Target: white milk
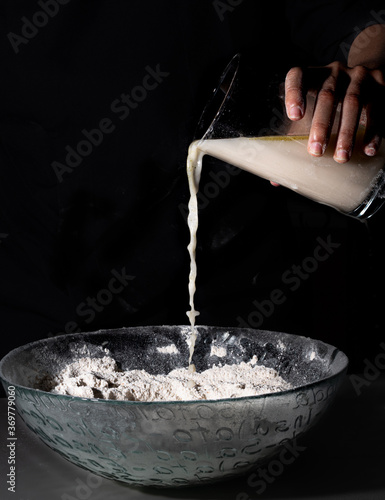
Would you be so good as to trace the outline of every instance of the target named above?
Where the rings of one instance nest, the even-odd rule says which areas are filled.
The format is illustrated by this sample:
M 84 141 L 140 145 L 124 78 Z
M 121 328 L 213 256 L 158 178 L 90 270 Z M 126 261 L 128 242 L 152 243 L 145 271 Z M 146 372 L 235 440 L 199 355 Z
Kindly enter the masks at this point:
M 380 170 L 384 166 L 385 150 L 385 143 L 382 144 L 376 156 L 368 157 L 362 151 L 362 137 L 357 137 L 357 143 L 354 152 L 350 161 L 344 164 L 337 163 L 333 158 L 335 137 L 331 141 L 323 157 L 313 157 L 307 151 L 308 136 L 270 136 L 272 137 L 250 138 L 211 139 L 196 142 L 198 149 L 204 153 L 225 161 L 266 179 L 276 182 L 320 203 L 332 206 L 341 211 L 347 213 L 351 212 L 361 204 L 372 190 Z
M 355 150 L 350 161 L 344 164 L 339 164 L 333 160 L 335 138 L 333 138 L 323 157 L 312 157 L 307 151 L 308 136 L 278 136 L 278 137 L 214 139 L 193 142 L 190 146 L 187 162 L 187 170 L 190 192 L 188 224 L 190 232 L 190 243 L 188 247 L 190 258 L 189 293 L 190 309 L 187 313 L 191 326 L 189 367 L 192 372 L 196 369 L 191 362 L 196 339 L 195 319 L 198 314 L 194 306 L 197 270 L 195 255 L 198 224 L 198 208 L 197 197 L 204 153 L 216 157 L 266 179 L 274 181 L 318 202 L 330 205 L 343 212 L 349 213 L 359 206 L 369 194 L 374 186 L 380 170 L 384 166 L 385 144 L 382 144 L 376 157 L 367 157 L 362 151 L 362 136 L 357 138 Z
M 200 313 L 195 310 L 194 301 L 194 296 L 196 288 L 196 277 L 197 273 L 196 258 L 196 238 L 198 226 L 198 207 L 197 196 L 201 174 L 203 153 L 197 147 L 197 143 L 195 142 L 190 145 L 187 161 L 187 171 L 190 194 L 188 222 L 188 226 L 190 231 L 190 241 L 188 248 L 190 259 L 189 290 L 189 297 L 190 311 L 187 312 L 191 327 L 190 346 L 190 352 L 189 365 L 190 371 L 195 371 L 195 366 L 191 363 L 195 345 L 196 338 L 195 319 Z

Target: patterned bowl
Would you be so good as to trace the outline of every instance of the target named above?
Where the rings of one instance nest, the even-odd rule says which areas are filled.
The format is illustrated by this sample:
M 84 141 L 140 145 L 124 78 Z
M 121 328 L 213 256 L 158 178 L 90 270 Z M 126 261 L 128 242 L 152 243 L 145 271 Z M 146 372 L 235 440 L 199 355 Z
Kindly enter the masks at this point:
M 283 378 L 292 383 L 294 389 L 265 395 L 232 399 L 189 401 L 141 402 L 95 399 L 60 395 L 40 390 L 38 381 L 52 370 L 52 359 L 59 359 L 62 365 L 71 361 L 70 343 L 82 341 L 107 347 L 123 369 L 145 369 L 152 373 L 167 373 L 174 368 L 187 366 L 189 353 L 187 341 L 189 328 L 176 326 L 136 327 L 60 336 L 31 343 L 10 352 L 0 361 L 0 376 L 5 390 L 14 385 L 18 413 L 28 426 L 47 445 L 69 461 L 98 475 L 138 486 L 177 487 L 204 484 L 248 473 L 277 454 L 288 450 L 319 418 L 330 404 L 347 369 L 348 360 L 344 353 L 332 346 L 316 340 L 288 334 L 247 329 L 199 326 L 194 361 L 198 372 L 221 363 L 237 363 L 250 360 L 256 354 L 258 363 L 276 369 Z M 211 346 L 222 347 L 223 358 L 212 355 Z M 173 344 L 179 352 L 160 348 Z

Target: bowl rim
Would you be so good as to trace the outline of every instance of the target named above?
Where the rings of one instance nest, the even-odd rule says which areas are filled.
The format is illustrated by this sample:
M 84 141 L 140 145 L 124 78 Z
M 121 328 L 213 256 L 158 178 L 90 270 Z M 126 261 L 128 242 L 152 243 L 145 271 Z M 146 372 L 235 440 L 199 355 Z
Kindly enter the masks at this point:
M 179 400 L 134 401 L 126 400 L 117 400 L 97 398 L 89 398 L 56 393 L 45 391 L 37 388 L 29 387 L 19 384 L 11 382 L 6 378 L 3 372 L 3 368 L 10 357 L 45 342 L 50 343 L 57 340 L 75 338 L 79 335 L 86 335 L 95 336 L 114 332 L 133 331 L 142 328 L 180 328 L 182 333 L 182 328 L 190 328 L 190 325 L 146 325 L 144 326 L 136 326 L 113 328 L 87 332 L 81 332 L 66 334 L 62 334 L 29 342 L 13 349 L 6 354 L 0 361 L 0 378 L 3 384 L 20 389 L 39 393 L 39 394 L 66 400 L 88 402 L 96 402 L 99 404 L 112 404 L 133 406 L 140 405 L 170 405 L 220 403 L 243 401 L 248 400 L 256 400 L 268 397 L 278 397 L 301 390 L 310 389 L 326 381 L 332 381 L 335 379 L 342 378 L 347 371 L 349 363 L 349 359 L 345 353 L 336 347 L 321 340 L 290 333 L 255 329 L 251 328 L 228 327 L 208 325 L 197 325 L 196 329 L 216 329 L 221 330 L 232 329 L 244 332 L 266 332 L 273 335 L 282 335 L 293 338 L 298 338 L 315 341 L 333 349 L 333 359 L 339 354 L 341 357 L 342 367 L 335 373 L 331 375 L 323 377 L 315 381 L 296 386 L 292 388 L 281 391 L 256 395 L 238 397 L 234 398 Z

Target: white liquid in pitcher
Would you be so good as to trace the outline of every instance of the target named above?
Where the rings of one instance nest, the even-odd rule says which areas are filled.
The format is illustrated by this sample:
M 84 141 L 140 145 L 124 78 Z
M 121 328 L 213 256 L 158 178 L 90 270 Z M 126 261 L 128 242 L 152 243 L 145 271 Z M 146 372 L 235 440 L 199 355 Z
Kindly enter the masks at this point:
M 350 161 L 344 164 L 337 163 L 333 158 L 336 137 L 332 137 L 328 148 L 323 157 L 313 157 L 307 151 L 308 136 L 276 136 L 256 138 L 238 138 L 205 140 L 198 143 L 198 147 L 203 153 L 218 158 L 266 179 L 276 182 L 297 192 L 313 200 L 333 207 L 345 213 L 349 213 L 355 209 L 367 198 L 373 187 L 380 170 L 384 166 L 385 150 L 385 143 L 382 144 L 376 156 L 370 158 L 364 154 L 362 146 L 362 134 L 358 134 L 356 146 Z

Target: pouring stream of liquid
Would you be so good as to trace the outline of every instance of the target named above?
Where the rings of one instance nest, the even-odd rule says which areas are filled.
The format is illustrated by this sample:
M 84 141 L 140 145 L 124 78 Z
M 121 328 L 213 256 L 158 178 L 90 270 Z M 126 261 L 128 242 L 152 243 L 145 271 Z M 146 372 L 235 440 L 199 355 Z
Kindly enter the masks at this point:
M 190 257 L 189 290 L 189 298 L 190 310 L 186 313 L 189 319 L 191 327 L 190 344 L 189 367 L 189 371 L 195 371 L 195 367 L 192 361 L 195 345 L 197 335 L 195 325 L 195 319 L 200 313 L 195 310 L 194 301 L 194 297 L 196 289 L 196 278 L 197 274 L 196 255 L 196 247 L 198 223 L 198 203 L 197 196 L 201 174 L 202 164 L 202 160 L 204 153 L 197 148 L 198 142 L 197 140 L 190 145 L 187 160 L 187 173 L 190 193 L 188 223 L 190 234 L 190 241 L 188 248 Z

